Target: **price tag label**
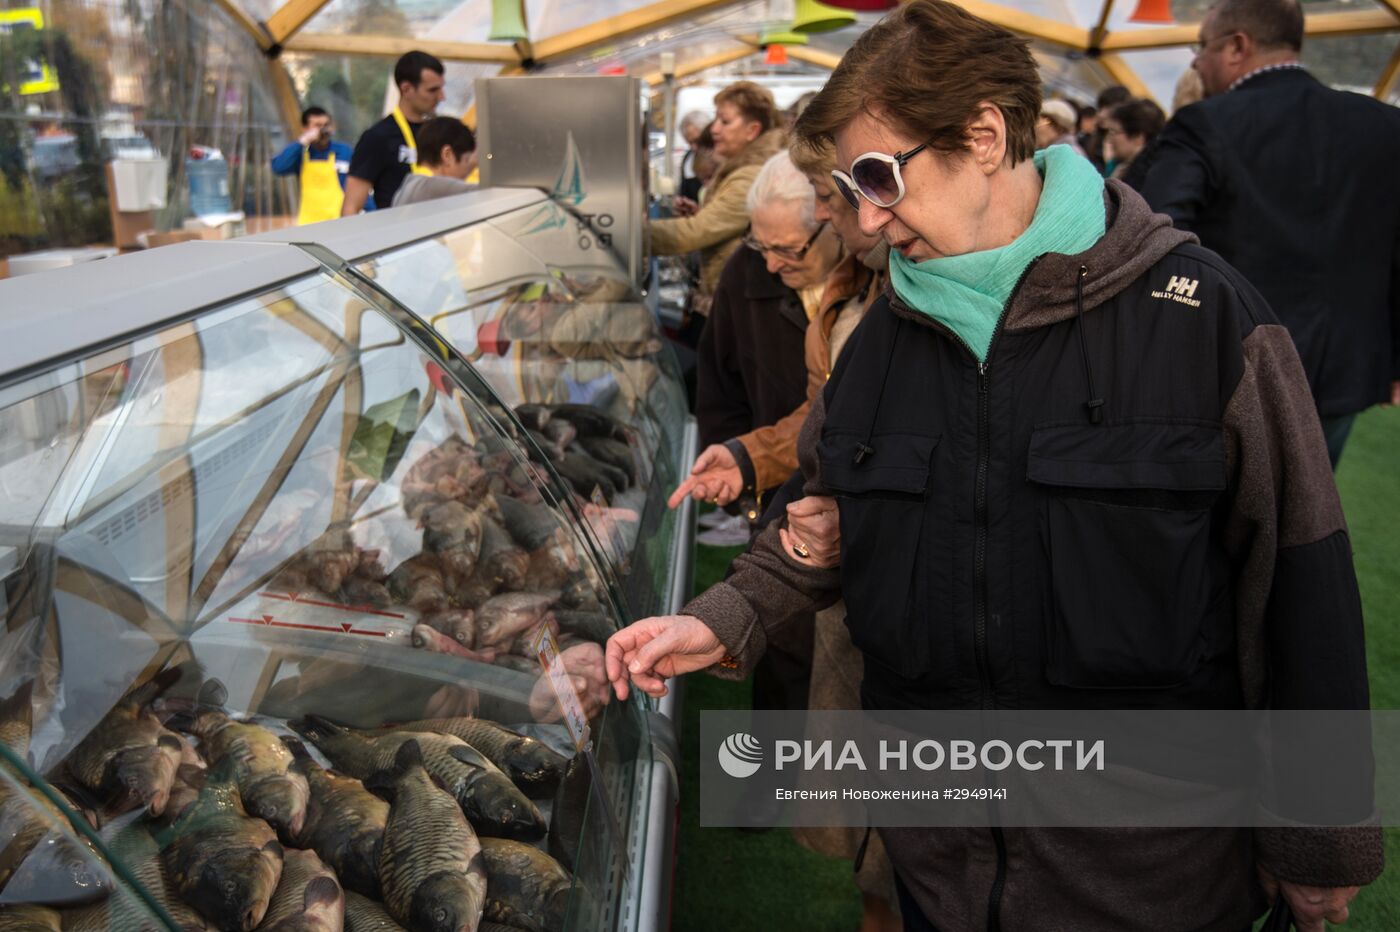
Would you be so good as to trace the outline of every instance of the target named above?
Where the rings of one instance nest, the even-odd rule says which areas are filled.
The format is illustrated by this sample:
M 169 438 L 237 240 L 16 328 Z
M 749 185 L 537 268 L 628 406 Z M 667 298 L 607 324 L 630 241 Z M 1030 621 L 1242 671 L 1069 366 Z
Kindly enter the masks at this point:
M 590 772 L 590 782 L 596 808 L 618 851 L 624 850 L 625 838 L 606 792 L 602 773 L 593 750 L 590 729 L 580 701 L 563 662 L 554 633 L 547 625 L 541 623 L 533 636 L 531 645 L 554 690 L 564 714 L 564 720 L 578 753 L 582 756 Z M 630 864 L 623 869 L 630 874 Z
M 590 729 L 580 700 L 562 660 L 556 638 L 548 625 L 540 624 L 533 638 L 532 647 L 545 674 L 548 678 L 563 711 L 564 721 L 577 750 L 582 751 L 590 745 Z

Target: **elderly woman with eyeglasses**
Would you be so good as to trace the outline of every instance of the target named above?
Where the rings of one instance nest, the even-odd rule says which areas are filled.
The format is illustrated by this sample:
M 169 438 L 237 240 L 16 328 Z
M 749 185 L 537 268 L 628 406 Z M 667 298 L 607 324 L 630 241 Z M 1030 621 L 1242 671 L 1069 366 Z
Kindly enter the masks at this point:
M 721 274 L 712 309 L 698 345 L 696 409 L 703 463 L 724 455 L 732 465 L 736 456 L 752 480 L 754 463 L 763 466 L 781 454 L 782 437 L 758 430 L 778 422 L 805 402 L 808 378 L 803 343 L 810 321 L 820 312 L 824 283 L 845 252 L 829 223 L 817 220 L 813 189 L 785 150 L 765 162 L 748 192 L 748 206 L 753 223 Z M 810 625 L 804 630 L 794 625 L 794 638 L 780 638 L 755 672 L 755 708 L 806 708 L 812 639 Z M 764 469 L 763 483 L 742 485 L 737 480 L 728 486 L 709 480 L 694 488 L 695 496 L 739 511 L 732 524 L 736 543 L 745 541 L 769 494 L 786 479 L 791 470 Z
M 672 617 L 640 620 L 609 639 L 606 670 L 619 697 L 633 686 L 660 696 L 665 678 L 698 669 L 741 678 L 790 619 L 845 596 L 850 632 L 866 663 L 860 695 L 865 709 L 964 710 L 1366 709 L 1368 700 L 1362 617 L 1347 533 L 1316 411 L 1293 343 L 1255 290 L 1224 262 L 1066 147 L 1033 150 L 1041 82 L 1028 42 L 943 0 L 912 0 L 858 38 L 793 130 L 799 139 L 833 140 L 839 169 L 832 176 L 870 231 L 891 245 L 891 292 L 867 313 L 803 428 L 798 451 L 807 494 L 834 497 L 839 515 L 838 566 L 818 565 L 809 542 L 767 528 L 720 582 Z M 1263 811 L 1252 828 L 1026 828 L 880 828 L 897 876 L 906 929 L 1244 930 L 1276 900 L 1309 932 L 1346 918 L 1348 900 L 1380 873 L 1384 859 L 1366 767 L 1344 767 L 1335 759 L 1351 816 L 1323 827 L 1301 823 L 1309 810 Z M 1164 784 L 1119 768 L 1148 802 Z M 1023 780 L 1017 787 L 1034 798 L 1049 785 Z M 1055 824 L 1086 825 L 1089 808 Z M 1256 792 L 1264 810 L 1288 799 Z

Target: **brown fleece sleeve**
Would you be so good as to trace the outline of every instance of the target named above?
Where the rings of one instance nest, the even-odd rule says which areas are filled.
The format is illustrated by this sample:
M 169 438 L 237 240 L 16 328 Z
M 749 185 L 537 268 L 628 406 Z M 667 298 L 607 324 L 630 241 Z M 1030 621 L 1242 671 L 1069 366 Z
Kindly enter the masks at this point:
M 1299 358 L 1286 329 L 1273 323 L 1256 326 L 1243 342 L 1244 371 L 1224 413 L 1232 505 L 1224 540 L 1240 570 L 1236 596 L 1237 638 L 1242 683 L 1248 707 L 1288 709 L 1366 709 L 1369 705 L 1361 610 L 1348 536 L 1320 425 Z M 1355 779 L 1358 803 L 1353 826 L 1321 828 L 1275 819 L 1281 827 L 1257 829 L 1255 836 L 1258 863 L 1281 879 L 1319 886 L 1360 885 L 1375 879 L 1384 865 L 1380 831 L 1372 822 L 1370 747 L 1336 763 Z M 1288 767 L 1288 746 L 1274 747 L 1274 767 Z
M 761 427 L 737 438 L 744 448 L 752 465 L 754 487 L 753 492 L 771 489 L 785 482 L 797 467 L 796 445 L 798 436 L 810 410 L 812 401 L 821 391 L 826 379 L 826 342 L 823 337 L 824 314 L 819 314 L 808 324 L 804 340 L 804 353 L 807 372 L 807 400 L 789 414 L 773 424 Z
M 786 519 L 779 519 L 763 530 L 747 552 L 734 559 L 728 578 L 706 590 L 681 609 L 680 614 L 696 617 L 707 623 L 731 655 L 707 671 L 726 680 L 746 678 L 766 649 L 768 631 L 776 630 L 799 615 L 811 613 L 834 603 L 840 596 L 840 568 L 818 569 L 797 563 L 781 546 L 778 531 Z M 806 479 L 804 494 L 825 494 L 818 475 L 816 449 L 825 415 L 824 397 L 819 394 L 812 404 L 810 414 L 802 426 L 797 442 L 798 462 Z

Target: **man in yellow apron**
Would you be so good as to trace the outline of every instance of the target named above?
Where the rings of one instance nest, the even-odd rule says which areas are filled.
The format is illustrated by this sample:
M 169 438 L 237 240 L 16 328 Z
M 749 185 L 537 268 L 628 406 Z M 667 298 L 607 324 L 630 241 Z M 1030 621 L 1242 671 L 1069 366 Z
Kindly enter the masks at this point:
M 426 172 L 417 166 L 415 134 L 444 98 L 443 64 L 436 57 L 420 51 L 411 51 L 402 56 L 395 65 L 394 78 L 400 93 L 400 102 L 393 112 L 366 130 L 357 142 L 350 164 L 341 214 L 345 216 L 359 213 L 372 191 L 376 203 L 382 207 L 390 205 L 399 186 L 409 174 Z
M 302 225 L 336 218 L 341 215 L 346 180 L 352 153 L 350 145 L 332 139 L 333 123 L 328 113 L 320 107 L 309 107 L 302 114 L 303 134 L 272 159 L 272 170 L 278 175 L 298 174 L 300 181 L 300 204 L 297 223 Z

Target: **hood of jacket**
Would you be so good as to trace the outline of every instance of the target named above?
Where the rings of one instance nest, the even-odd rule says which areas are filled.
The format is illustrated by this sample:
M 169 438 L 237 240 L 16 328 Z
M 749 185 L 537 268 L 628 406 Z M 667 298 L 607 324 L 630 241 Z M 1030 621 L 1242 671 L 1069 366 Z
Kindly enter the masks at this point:
M 1168 215 L 1154 213 L 1137 192 L 1115 180 L 1105 182 L 1106 231 L 1103 237 L 1087 250 L 1073 255 L 1046 253 L 1032 263 L 1006 309 L 1003 330 L 1021 331 L 1050 326 L 1072 317 L 1076 314 L 1077 284 L 1081 268 L 1086 269 L 1082 289 L 1083 309 L 1089 310 L 1114 298 L 1177 246 L 1198 241 L 1194 234 L 1174 229 Z M 892 309 L 899 315 L 926 325 L 933 325 L 931 318 L 907 307 L 890 288 L 888 292 Z
M 742 151 L 722 164 L 717 171 L 711 186 L 717 187 L 736 171 L 742 168 L 761 165 L 787 145 L 787 133 L 778 127 L 762 133 Z

